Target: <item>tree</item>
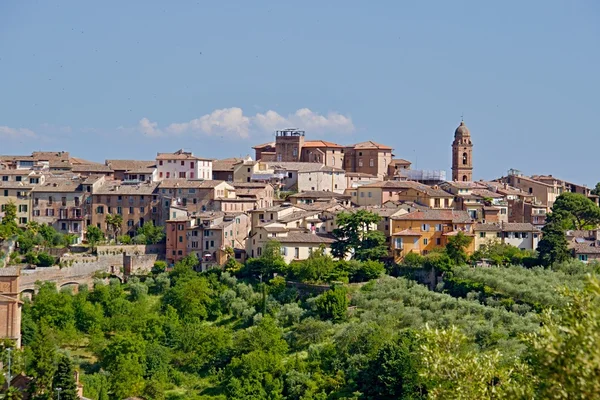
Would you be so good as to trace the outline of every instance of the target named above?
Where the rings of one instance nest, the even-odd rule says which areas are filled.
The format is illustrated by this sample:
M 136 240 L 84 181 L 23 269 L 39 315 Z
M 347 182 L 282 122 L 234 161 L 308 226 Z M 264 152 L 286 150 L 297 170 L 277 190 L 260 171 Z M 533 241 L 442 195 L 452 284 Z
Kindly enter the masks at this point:
M 303 282 L 325 282 L 329 280 L 331 274 L 335 267 L 333 258 L 325 253 L 325 246 L 321 245 L 318 249 L 312 251 L 312 252 L 307 259 L 299 262 L 292 263 L 288 269 L 290 278 L 299 280 Z
M 47 253 L 43 252 L 42 252 L 37 255 L 37 261 L 36 265 L 39 266 L 44 267 L 48 267 L 54 265 L 55 261 L 56 261 L 54 257 Z
M 595 185 L 594 189 L 591 190 L 591 194 L 596 195 L 600 195 L 600 182 L 599 182 Z
M 33 378 L 31 389 L 32 393 L 36 395 L 42 395 L 51 393 L 54 374 L 56 370 L 56 347 L 53 334 L 47 323 L 42 320 L 32 342 L 29 349 L 31 355 L 30 358 L 31 362 L 29 366 L 29 373 Z
M 545 225 L 542 229 L 543 236 L 539 243 L 537 248 L 539 261 L 543 266 L 548 266 L 565 261 L 570 258 L 567 240 L 565 234 L 565 218 L 567 218 L 565 211 L 557 211 L 549 214 Z
M 468 259 L 466 248 L 470 245 L 473 240 L 473 238 L 466 235 L 462 232 L 458 232 L 455 236 L 450 237 L 446 246 L 446 252 L 447 254 L 455 265 L 462 265 L 466 263 Z
M 154 226 L 153 222 L 147 221 L 136 231 L 136 236 L 143 235 L 146 239 L 147 244 L 156 244 L 161 242 L 165 237 L 164 228 L 161 226 Z
M 110 373 L 109 382 L 113 393 L 116 398 L 125 398 L 138 395 L 142 393 L 144 386 L 143 376 L 146 368 L 145 348 L 146 344 L 143 338 L 137 334 L 127 333 L 120 333 L 115 336 L 101 353 L 101 358 L 102 366 Z
M 8 203 L 4 204 L 4 215 L 0 223 L 0 239 L 4 240 L 14 235 L 18 232 L 17 217 L 17 206 L 11 199 Z
M 359 389 L 367 399 L 411 399 L 424 398 L 424 386 L 419 374 L 420 363 L 418 342 L 413 331 L 403 331 L 396 340 L 386 343 L 369 362 L 366 368 L 359 374 L 358 381 Z
M 583 291 L 562 291 L 565 298 L 564 307 L 555 311 L 550 308 L 542 313 L 540 331 L 528 335 L 526 341 L 529 346 L 527 358 L 535 375 L 536 397 L 547 399 L 587 399 L 600 398 L 600 382 L 597 378 L 600 370 L 600 303 L 600 282 L 597 277 L 590 277 Z
M 276 241 L 270 240 L 265 245 L 259 258 L 251 259 L 246 262 L 246 271 L 251 275 L 266 280 L 272 278 L 274 273 L 280 273 L 286 271 L 286 264 L 281 252 L 281 244 Z
M 421 358 L 421 376 L 427 388 L 427 397 L 431 399 L 463 399 L 468 400 L 493 399 L 534 398 L 531 388 L 531 382 L 528 367 L 517 360 L 507 365 L 499 350 L 485 351 L 474 351 L 471 343 L 465 335 L 455 327 L 441 330 L 428 328 L 416 335 L 421 344 L 419 351 Z
M 6 391 L 6 393 L 4 399 L 7 400 L 22 400 L 23 396 L 20 390 L 13 386 Z
M 331 246 L 333 256 L 339 258 L 345 258 L 350 252 L 353 258 L 360 260 L 378 259 L 388 255 L 388 249 L 385 243 L 385 235 L 381 232 L 377 230 L 373 230 L 372 227 L 380 222 L 381 218 L 379 215 L 365 210 L 359 210 L 353 213 L 349 213 L 343 212 L 338 215 L 336 221 L 338 228 L 334 229 L 333 234 L 336 240 Z
M 583 194 L 569 192 L 565 192 L 558 197 L 554 203 L 552 210 L 554 212 L 558 212 L 563 211 L 567 213 L 572 217 L 570 220 L 572 222 L 568 229 L 594 229 L 600 222 L 600 208 L 593 202 Z
M 348 305 L 347 290 L 341 286 L 337 286 L 332 289 L 327 291 L 316 298 L 315 305 L 318 313 L 322 319 L 328 319 L 337 322 L 344 320 L 346 317 Z
M 86 236 L 86 238 L 93 252 L 96 244 L 101 241 L 104 240 L 104 233 L 98 227 L 94 226 L 88 226 Z
M 123 222 L 123 218 L 121 214 L 108 214 L 106 217 L 105 221 L 114 239 L 116 239 L 117 234 L 121 229 L 121 228 Z
M 58 359 L 57 369 L 53 381 L 53 389 L 61 388 L 60 396 L 61 400 L 79 400 L 79 397 L 77 393 L 77 385 L 75 379 L 75 373 L 72 361 L 67 355 L 61 354 Z

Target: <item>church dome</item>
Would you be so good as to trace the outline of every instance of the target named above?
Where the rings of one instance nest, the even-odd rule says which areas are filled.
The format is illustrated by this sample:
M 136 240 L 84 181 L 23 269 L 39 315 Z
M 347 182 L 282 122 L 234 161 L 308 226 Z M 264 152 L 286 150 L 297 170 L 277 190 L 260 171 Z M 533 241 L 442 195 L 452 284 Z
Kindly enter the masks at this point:
M 468 128 L 466 126 L 463 120 L 460 124 L 459 126 L 455 131 L 455 137 L 466 137 L 470 136 L 470 132 Z

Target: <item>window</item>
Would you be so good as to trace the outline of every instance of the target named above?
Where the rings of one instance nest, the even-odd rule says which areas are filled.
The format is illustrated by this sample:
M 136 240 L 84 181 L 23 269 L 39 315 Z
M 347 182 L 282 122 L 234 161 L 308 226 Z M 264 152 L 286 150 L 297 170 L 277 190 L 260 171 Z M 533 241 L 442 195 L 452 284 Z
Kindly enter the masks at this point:
M 144 213 L 145 211 L 145 207 L 141 206 L 143 207 L 140 207 L 140 213 Z
M 480 238 L 484 238 L 486 237 L 486 233 L 484 232 L 480 232 L 479 235 Z
M 20 176 L 16 176 L 16 181 L 18 182 L 22 181 L 22 177 Z
M 362 156 L 362 152 L 359 152 L 359 156 Z
M 299 257 L 299 248 L 297 247 L 295 248 L 294 249 L 294 258 L 298 259 Z
M 435 227 L 435 231 L 439 231 L 438 232 L 442 231 L 443 227 L 442 229 L 442 224 L 436 224 Z
M 368 192 L 368 197 L 371 198 L 372 196 L 372 192 Z
M 19 212 L 27 212 L 27 205 L 19 205 Z
M 428 232 L 430 228 L 431 227 L 427 224 L 423 224 L 421 228 L 423 230 L 421 231 Z
M 194 166 L 194 162 L 190 162 L 190 168 L 192 168 L 193 170 Z
M 183 236 L 179 236 L 179 238 L 178 239 L 181 244 L 183 241 Z
M 159 172 L 159 177 L 162 178 L 163 178 L 163 172 Z M 164 194 L 164 190 L 163 188 L 163 192 Z
M 4 195 L 5 197 L 9 196 L 9 191 L 5 189 L 4 191 Z
M 588 255 L 586 254 L 580 254 L 579 253 L 578 258 L 580 261 L 584 261 L 587 262 L 588 260 Z
M 133 214 L 134 212 L 134 208 L 133 207 L 129 207 L 129 214 Z
M 262 249 L 263 248 L 259 247 L 257 249 L 257 255 L 260 256 L 262 255 Z
M 179 172 L 179 178 L 186 178 L 186 172 Z
M 423 245 L 428 245 L 428 240 L 429 239 L 425 238 L 423 240 Z
M 22 224 L 27 224 L 28 220 L 26 217 L 22 217 L 20 218 L 19 219 L 19 223 Z
M 62 197 L 61 200 L 62 206 L 66 206 L 67 202 L 67 201 L 66 197 Z
M 525 238 L 529 238 L 527 237 L 529 236 L 527 232 L 523 232 L 521 235 L 521 237 L 525 239 Z
M 361 192 L 360 194 L 361 195 L 359 196 L 364 198 L 364 192 Z
M 287 247 L 281 247 L 280 250 L 280 254 L 283 256 L 287 256 Z
M 129 221 L 128 219 L 127 226 L 130 227 L 134 226 L 134 221 L 130 219 Z
M 312 255 L 313 251 L 313 248 L 311 247 L 309 247 L 308 250 L 309 255 Z
M 441 238 L 436 238 L 436 243 L 438 246 L 441 245 Z
M 3 176 L 2 179 L 2 181 L 8 181 L 8 176 Z
M 462 159 L 462 163 L 463 165 L 467 165 L 468 163 L 468 156 L 466 152 L 464 153 L 463 154 Z
M 117 214 L 122 215 L 122 207 L 118 206 L 117 209 Z M 109 214 L 110 212 L 110 207 L 109 209 Z
M 292 172 L 288 172 L 288 178 L 292 178 L 293 177 L 293 173 Z
M 62 223 L 61 226 L 61 230 L 65 231 L 67 229 L 66 224 L 67 223 Z
M 54 216 L 54 209 L 46 209 L 46 216 L 50 216 L 50 217 Z
M 170 178 L 170 172 L 166 172 L 166 178 Z
M 369 164 L 370 167 L 373 167 L 374 165 L 374 160 L 372 159 L 370 159 Z
M 181 255 L 183 254 L 182 250 L 178 250 L 178 255 L 182 256 Z
M 294 157 L 296 157 L 298 153 L 298 149 L 295 147 L 294 146 L 293 151 L 292 153 Z
M 152 213 L 157 213 L 157 207 L 152 207 Z
M 48 205 L 52 205 L 53 203 L 53 197 L 51 196 L 49 196 L 48 201 Z
M 396 237 L 394 241 L 394 247 L 397 249 L 402 249 L 403 247 L 403 241 L 401 237 Z
M 334 166 L 335 164 L 335 158 L 333 155 L 332 157 L 331 161 L 332 159 L 332 164 L 330 165 Z
M 496 236 L 497 238 L 501 238 L 502 237 L 502 233 L 501 232 L 497 232 Z
M 214 247 L 214 241 L 211 240 L 210 242 L 210 246 L 213 247 Z
M 363 163 L 362 159 L 359 159 L 359 164 L 358 162 L 359 166 L 359 167 L 363 167 Z
M 98 206 L 96 210 L 96 213 L 99 214 L 103 214 L 104 212 L 104 207 L 102 206 Z M 50 201 L 49 204 L 51 204 Z
M 159 165 L 163 166 L 161 165 L 163 165 L 163 161 L 161 160 L 159 160 Z M 161 174 L 162 176 L 162 173 Z
M 193 241 L 192 243 L 191 241 L 191 247 L 194 248 L 198 248 L 198 243 L 197 241 Z

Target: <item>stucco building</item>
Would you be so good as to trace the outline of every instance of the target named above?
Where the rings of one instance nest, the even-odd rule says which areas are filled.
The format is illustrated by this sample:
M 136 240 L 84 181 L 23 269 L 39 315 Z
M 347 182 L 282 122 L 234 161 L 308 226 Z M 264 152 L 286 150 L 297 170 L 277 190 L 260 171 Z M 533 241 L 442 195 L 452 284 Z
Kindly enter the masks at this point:
M 190 152 L 181 149 L 173 153 L 157 153 L 156 162 L 158 176 L 157 180 L 170 179 L 204 179 L 208 180 L 212 179 L 212 159 L 196 157 Z
M 507 244 L 525 250 L 536 250 L 541 236 L 541 230 L 529 223 L 500 223 L 496 224 L 484 223 L 480 224 L 475 224 L 473 228 L 475 237 L 475 248 L 480 249 L 482 245 L 489 244 L 497 242 Z

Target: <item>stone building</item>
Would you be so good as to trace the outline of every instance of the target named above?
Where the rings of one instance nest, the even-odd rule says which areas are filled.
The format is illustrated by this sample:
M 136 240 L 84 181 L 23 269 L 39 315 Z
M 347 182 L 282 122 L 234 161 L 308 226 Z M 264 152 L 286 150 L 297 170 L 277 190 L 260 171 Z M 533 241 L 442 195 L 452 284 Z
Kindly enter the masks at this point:
M 108 181 L 103 184 L 93 191 L 91 217 L 91 224 L 95 225 L 105 232 L 109 232 L 106 222 L 106 216 L 110 214 L 117 214 L 122 215 L 123 221 L 119 235 L 126 235 L 134 236 L 138 228 L 146 222 L 153 222 L 156 227 L 162 223 L 162 210 L 160 206 L 160 199 L 158 191 L 158 183 L 154 182 L 150 182 L 134 184 L 126 184 L 121 181 Z
M 473 181 L 473 146 L 469 129 L 465 125 L 464 121 L 461 121 L 460 125 L 455 131 L 454 140 L 452 144 L 452 181 Z
M 18 268 L 5 267 L 0 269 L 0 338 L 5 339 L 10 339 L 15 341 L 15 348 L 21 348 L 21 308 L 23 303 L 19 299 L 19 280 L 20 272 Z
M 348 172 L 354 172 L 372 175 L 379 177 L 385 177 L 388 173 L 388 169 L 393 157 L 392 148 L 372 141 L 366 141 L 344 148 L 344 169 Z

